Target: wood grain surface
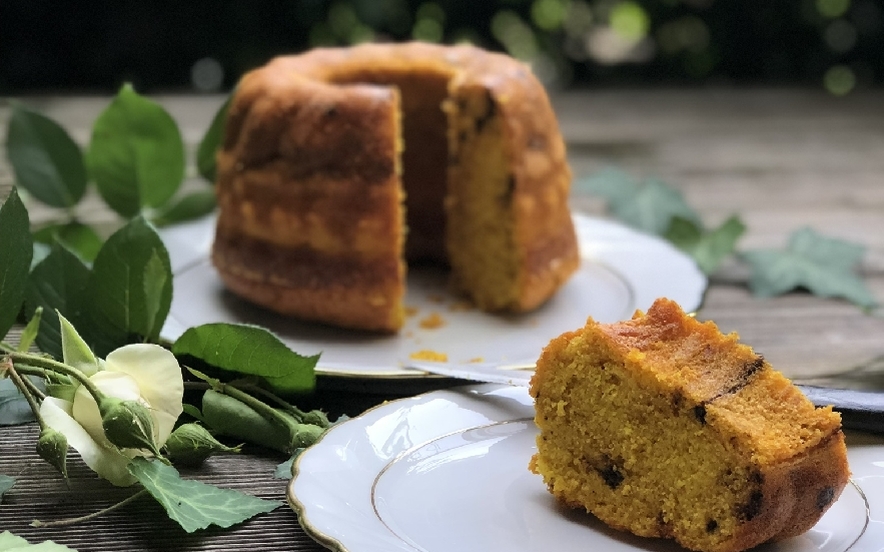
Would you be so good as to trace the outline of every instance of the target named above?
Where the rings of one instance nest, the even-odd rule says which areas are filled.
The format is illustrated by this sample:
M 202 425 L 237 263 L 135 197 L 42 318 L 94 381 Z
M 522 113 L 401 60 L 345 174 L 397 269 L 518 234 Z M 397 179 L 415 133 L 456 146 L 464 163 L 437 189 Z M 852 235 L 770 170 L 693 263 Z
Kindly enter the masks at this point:
M 611 90 L 561 93 L 554 98 L 576 179 L 613 164 L 640 178 L 655 176 L 680 190 L 710 226 L 738 213 L 748 227 L 738 249 L 783 248 L 792 231 L 807 226 L 829 236 L 854 241 L 868 248 L 860 271 L 875 297 L 884 303 L 884 93 L 868 90 L 837 99 L 817 90 Z M 71 453 L 71 478 L 66 485 L 34 453 L 36 426 L 0 427 L 0 472 L 18 479 L 0 505 L 0 526 L 34 542 L 48 538 L 81 550 L 253 550 L 316 551 L 324 549 L 306 535 L 287 505 L 228 530 L 212 529 L 188 535 L 167 519 L 151 500 L 140 501 L 93 521 L 57 528 L 31 528 L 33 519 L 48 521 L 81 515 L 116 502 L 131 492 L 102 483 Z M 734 259 L 713 275 L 698 317 L 715 320 L 724 331 L 736 331 L 779 370 L 803 381 L 852 370 L 851 385 L 884 389 L 884 320 L 841 300 L 819 298 L 800 292 L 770 299 L 755 299 L 747 289 L 748 271 Z M 271 499 L 284 500 L 287 481 L 273 478 L 274 467 L 285 458 L 252 449 L 243 455 L 215 457 L 192 477 Z M 38 97 L 19 100 L 62 123 L 81 144 L 88 143 L 91 124 L 110 98 L 82 97 Z M 180 125 L 191 153 L 223 98 L 217 97 L 158 97 Z M 370 390 L 322 390 L 305 401 L 351 416 L 396 394 L 370 385 Z M 118 222 L 94 197 L 78 208 L 81 216 L 108 229 Z M 577 210 L 605 217 L 603 203 L 582 193 L 577 184 L 572 203 Z M 7 195 L 14 181 L 7 161 L 0 158 L 0 199 Z M 32 220 L 47 220 L 53 213 L 32 206 Z M 0 106 L 0 128 L 6 128 L 9 106 Z

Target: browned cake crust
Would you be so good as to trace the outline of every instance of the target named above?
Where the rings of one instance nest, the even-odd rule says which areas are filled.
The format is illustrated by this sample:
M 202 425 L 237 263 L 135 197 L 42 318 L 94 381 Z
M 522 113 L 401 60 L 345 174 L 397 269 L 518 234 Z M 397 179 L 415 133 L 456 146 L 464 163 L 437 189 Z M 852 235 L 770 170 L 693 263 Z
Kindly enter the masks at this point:
M 549 297 L 578 266 L 578 251 L 567 202 L 570 174 L 554 114 L 542 86 L 520 62 L 468 46 L 449 47 L 412 43 L 317 49 L 301 55 L 278 58 L 243 77 L 231 101 L 223 146 L 217 157 L 218 223 L 212 258 L 224 283 L 236 294 L 278 312 L 346 327 L 395 332 L 403 323 L 406 235 L 408 259 L 447 259 L 444 202 L 449 166 L 457 164 L 447 127 L 458 113 L 458 91 L 479 87 L 490 97 L 494 116 L 500 119 L 511 192 L 503 201 L 513 221 L 509 243 L 517 263 L 511 296 L 501 308 L 513 311 L 533 309 Z
M 530 391 L 536 402 L 536 422 L 539 428 L 538 449 L 530 468 L 543 476 L 552 493 L 565 504 L 586 509 L 612 527 L 644 536 L 673 538 L 687 548 L 711 552 L 738 552 L 768 541 L 789 538 L 809 530 L 840 495 L 850 476 L 839 415 L 828 408 L 815 408 L 796 387 L 733 334 L 722 335 L 712 322 L 699 323 L 669 300 L 658 300 L 646 314 L 639 313 L 630 321 L 605 325 L 589 320 L 584 328 L 555 338 L 541 355 Z

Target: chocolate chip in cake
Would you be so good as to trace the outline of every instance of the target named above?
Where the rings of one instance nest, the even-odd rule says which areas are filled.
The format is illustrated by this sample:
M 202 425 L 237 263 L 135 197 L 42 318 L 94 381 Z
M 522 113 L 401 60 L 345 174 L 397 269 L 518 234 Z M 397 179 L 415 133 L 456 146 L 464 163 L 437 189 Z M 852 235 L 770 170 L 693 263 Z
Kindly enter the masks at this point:
M 705 404 L 701 403 L 693 408 L 694 415 L 701 425 L 706 425 L 706 411 Z
M 623 482 L 624 477 L 617 467 L 608 459 L 608 463 L 602 468 L 596 468 L 596 470 L 602 478 L 607 486 L 614 490 Z
M 718 528 L 718 524 L 716 520 L 712 519 L 711 519 L 707 521 L 706 528 L 707 533 L 714 533 Z
M 751 494 L 748 502 L 741 507 L 739 513 L 741 518 L 747 521 L 749 521 L 756 517 L 761 511 L 763 500 L 763 493 L 759 490 L 755 490 Z
M 834 494 L 835 492 L 833 487 L 827 486 L 822 489 L 818 492 L 815 505 L 818 510 L 822 510 L 826 508 L 831 503 L 834 498 Z

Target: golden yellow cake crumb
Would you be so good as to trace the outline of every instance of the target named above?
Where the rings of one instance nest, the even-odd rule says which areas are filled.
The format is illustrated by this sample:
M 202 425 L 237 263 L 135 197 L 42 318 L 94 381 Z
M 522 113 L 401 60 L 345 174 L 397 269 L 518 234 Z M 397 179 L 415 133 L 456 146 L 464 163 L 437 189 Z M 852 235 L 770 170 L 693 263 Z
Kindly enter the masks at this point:
M 438 352 L 431 350 L 421 350 L 411 354 L 410 358 L 414 360 L 419 360 L 437 362 L 447 362 L 448 359 L 447 354 Z
M 436 329 L 441 327 L 445 325 L 446 323 L 445 319 L 437 313 L 434 312 L 419 321 L 419 327 L 426 329 Z
M 700 322 L 684 313 L 675 302 L 660 298 L 645 314 L 638 311 L 631 320 L 601 325 L 590 318 L 584 327 L 553 339 L 540 356 L 529 390 L 535 401 L 535 422 L 540 431 L 530 469 L 541 476 L 552 494 L 564 504 L 589 511 L 611 527 L 641 536 L 671 538 L 689 549 L 706 552 L 739 552 L 760 544 L 799 535 L 812 527 L 841 493 L 850 476 L 839 415 L 829 407 L 817 408 L 788 380 L 733 333 L 724 336 L 713 322 Z

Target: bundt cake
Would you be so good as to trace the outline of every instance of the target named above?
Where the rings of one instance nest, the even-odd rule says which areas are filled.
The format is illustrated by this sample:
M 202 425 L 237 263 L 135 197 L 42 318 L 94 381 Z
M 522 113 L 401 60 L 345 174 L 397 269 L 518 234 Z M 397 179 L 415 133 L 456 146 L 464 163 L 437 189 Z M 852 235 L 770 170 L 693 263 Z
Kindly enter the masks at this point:
M 559 501 L 576 508 L 584 508 L 611 527 L 642 536 L 672 538 L 688 549 L 709 552 L 738 552 L 767 541 L 789 538 L 809 530 L 839 496 L 850 476 L 839 415 L 830 408 L 815 408 L 801 392 L 733 333 L 723 336 L 713 322 L 701 323 L 686 315 L 674 302 L 660 298 L 645 314 L 638 312 L 631 320 L 607 325 L 589 319 L 585 327 L 553 339 L 541 355 L 529 390 L 536 403 L 537 451 L 529 464 Z
M 449 264 L 454 287 L 486 311 L 526 311 L 536 308 L 554 293 L 577 267 L 579 256 L 568 204 L 570 177 L 563 140 L 544 88 L 525 65 L 509 57 L 472 47 L 405 43 L 318 49 L 294 56 L 277 58 L 244 76 L 231 99 L 222 147 L 217 156 L 217 194 L 220 209 L 211 258 L 226 286 L 240 296 L 281 313 L 345 327 L 392 332 L 402 326 L 406 262 L 431 261 Z

